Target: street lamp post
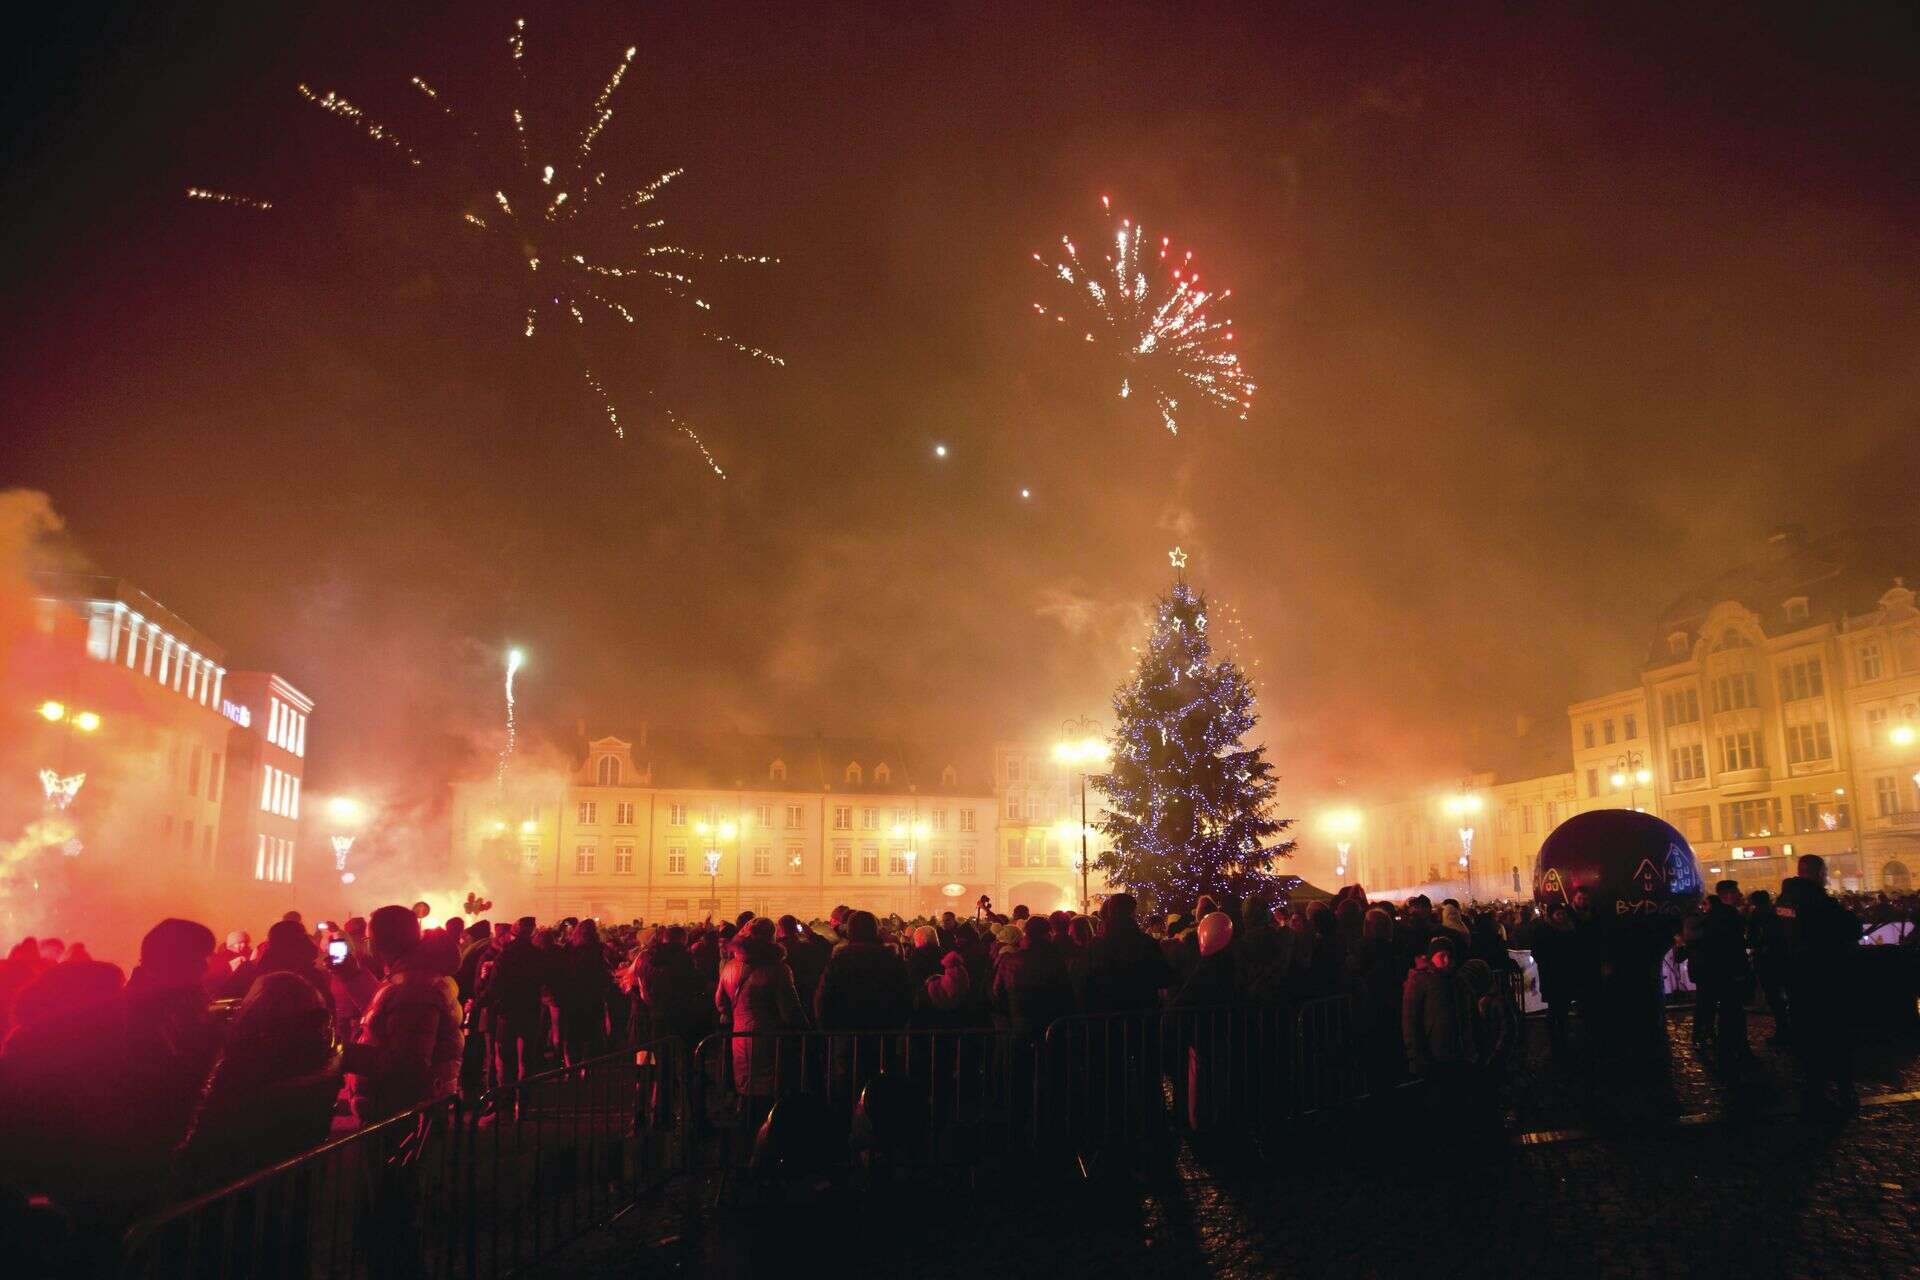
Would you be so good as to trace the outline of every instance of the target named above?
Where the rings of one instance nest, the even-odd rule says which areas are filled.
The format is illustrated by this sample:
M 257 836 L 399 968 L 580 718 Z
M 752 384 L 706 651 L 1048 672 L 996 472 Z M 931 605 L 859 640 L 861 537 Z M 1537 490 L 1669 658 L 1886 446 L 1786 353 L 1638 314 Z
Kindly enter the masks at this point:
M 738 833 L 738 827 L 733 821 L 724 821 L 715 826 L 703 821 L 696 824 L 696 832 L 710 841 L 703 855 L 705 867 L 710 880 L 709 911 L 718 910 L 717 879 L 722 853 L 715 842 L 733 840 Z
M 1335 845 L 1338 856 L 1336 876 L 1344 878 L 1348 872 L 1349 858 L 1354 836 L 1362 824 L 1362 817 L 1358 810 L 1343 809 L 1330 812 L 1323 819 L 1323 825 L 1326 831 L 1335 838 Z
M 1077 767 L 1080 811 L 1080 853 L 1078 863 L 1082 892 L 1082 915 L 1090 912 L 1088 821 L 1086 786 L 1088 765 L 1106 765 L 1111 753 L 1101 735 L 1101 726 L 1089 717 L 1081 716 L 1063 722 L 1063 733 L 1068 736 L 1054 746 L 1055 761 Z
M 89 710 L 75 710 L 58 701 L 48 700 L 37 707 L 37 713 L 49 723 L 62 725 L 67 731 L 61 735 L 57 766 L 51 769 L 41 768 L 39 775 L 49 812 L 65 811 L 77 795 L 87 776 L 84 771 L 70 775 L 66 774 L 69 745 L 74 734 L 92 734 L 101 727 L 102 721 L 98 714 Z
M 1627 788 L 1629 795 L 1629 807 L 1637 810 L 1637 787 L 1651 784 L 1653 774 L 1646 766 L 1643 755 L 1637 750 L 1629 750 L 1614 761 L 1610 781 L 1614 789 Z
M 1470 896 L 1472 891 L 1471 876 L 1471 853 L 1475 832 L 1472 817 L 1481 811 L 1483 804 L 1481 797 L 1473 791 L 1470 780 L 1463 780 L 1457 793 L 1448 799 L 1447 807 L 1458 823 L 1457 832 L 1462 847 L 1458 862 Z

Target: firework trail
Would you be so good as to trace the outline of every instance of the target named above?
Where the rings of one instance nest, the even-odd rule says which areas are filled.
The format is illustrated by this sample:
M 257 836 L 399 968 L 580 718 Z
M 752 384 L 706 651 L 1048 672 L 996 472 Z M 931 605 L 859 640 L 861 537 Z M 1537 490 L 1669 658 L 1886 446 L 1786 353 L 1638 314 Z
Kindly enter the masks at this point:
M 497 784 L 503 787 L 507 765 L 516 748 L 517 742 L 516 709 L 514 686 L 515 676 L 522 663 L 523 655 L 517 648 L 508 651 L 504 686 L 506 715 L 506 742 L 500 756 L 497 774 Z
M 1061 237 L 1061 253 L 1052 261 L 1037 253 L 1032 256 L 1071 297 L 1055 309 L 1036 302 L 1035 311 L 1062 324 L 1081 323 L 1086 342 L 1100 346 L 1118 358 L 1124 367 L 1118 395 L 1125 400 L 1136 393 L 1151 397 L 1167 430 L 1177 435 L 1188 397 L 1246 419 L 1255 387 L 1233 348 L 1232 320 L 1213 320 L 1208 308 L 1232 295 L 1202 287 L 1189 250 L 1175 260 L 1167 237 L 1150 247 L 1145 229 L 1124 218 L 1111 231 L 1112 250 L 1096 262 L 1083 257 L 1070 237 Z M 1102 205 L 1111 223 L 1111 202 L 1102 196 Z M 1156 256 L 1150 268 L 1143 260 L 1150 249 Z M 1069 309 L 1081 319 L 1070 322 Z
M 519 277 L 525 300 L 514 311 L 522 334 L 530 339 L 554 329 L 574 345 L 576 367 L 617 438 L 625 439 L 627 428 L 611 395 L 580 352 L 580 337 L 592 316 L 634 326 L 640 293 L 660 296 L 698 321 L 693 332 L 753 360 L 784 367 L 784 358 L 711 327 L 712 304 L 700 293 L 694 270 L 707 264 L 773 265 L 780 259 L 762 253 L 704 253 L 659 237 L 666 219 L 642 214 L 684 170 L 670 169 L 635 189 L 620 191 L 595 164 L 595 147 L 614 115 L 616 100 L 638 48 L 627 47 L 591 105 L 587 123 L 563 155 L 540 156 L 522 102 L 526 87 L 526 21 L 515 21 L 506 41 L 517 101 L 510 109 L 511 141 L 505 148 L 494 146 L 454 108 L 443 91 L 417 75 L 408 84 L 430 108 L 415 142 L 338 92 L 300 84 L 297 90 L 306 101 L 349 126 L 411 169 L 461 182 L 462 225 L 496 245 Z M 193 186 L 188 198 L 266 212 L 274 207 L 267 201 Z M 726 477 L 696 431 L 657 400 L 665 424 L 691 439 L 715 476 Z M 624 246 L 607 255 L 600 250 L 609 245 Z

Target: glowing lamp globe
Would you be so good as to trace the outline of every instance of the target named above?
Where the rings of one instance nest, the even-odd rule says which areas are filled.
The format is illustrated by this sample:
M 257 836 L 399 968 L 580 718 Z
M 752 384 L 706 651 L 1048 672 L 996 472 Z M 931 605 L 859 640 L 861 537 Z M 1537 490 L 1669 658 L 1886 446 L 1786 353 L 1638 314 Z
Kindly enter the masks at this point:
M 1609 915 L 1679 914 L 1702 897 L 1705 888 L 1697 858 L 1683 834 L 1658 817 L 1635 810 L 1609 809 L 1579 813 L 1556 828 L 1542 844 L 1535 867 L 1533 895 L 1542 909 L 1571 904 L 1575 895 L 1584 890 L 1594 911 Z

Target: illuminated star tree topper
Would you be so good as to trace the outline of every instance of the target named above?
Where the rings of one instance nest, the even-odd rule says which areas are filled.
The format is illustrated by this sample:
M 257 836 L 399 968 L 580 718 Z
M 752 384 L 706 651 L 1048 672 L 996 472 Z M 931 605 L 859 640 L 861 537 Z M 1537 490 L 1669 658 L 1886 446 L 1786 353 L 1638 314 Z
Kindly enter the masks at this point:
M 1185 580 L 1185 553 L 1176 547 L 1170 556 L 1176 575 L 1170 590 L 1158 600 L 1155 622 L 1135 673 L 1113 696 L 1116 725 L 1111 769 L 1091 780 L 1106 798 L 1107 813 L 1099 825 L 1112 844 L 1094 864 L 1112 880 L 1123 884 L 1156 913 L 1190 910 L 1201 893 L 1230 904 L 1275 888 L 1271 865 L 1294 849 L 1292 840 L 1275 841 L 1292 823 L 1273 815 L 1274 774 L 1262 747 L 1244 742 L 1258 721 L 1253 685 L 1234 661 L 1214 661 L 1206 621 L 1208 602 Z

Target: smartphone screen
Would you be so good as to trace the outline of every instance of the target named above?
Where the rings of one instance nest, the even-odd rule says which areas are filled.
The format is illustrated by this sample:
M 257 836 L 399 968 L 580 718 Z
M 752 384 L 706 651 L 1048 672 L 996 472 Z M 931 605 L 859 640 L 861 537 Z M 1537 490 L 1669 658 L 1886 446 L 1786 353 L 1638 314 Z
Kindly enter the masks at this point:
M 350 942 L 343 940 L 336 940 L 328 943 L 328 952 L 331 962 L 338 963 L 346 958 L 351 948 Z

